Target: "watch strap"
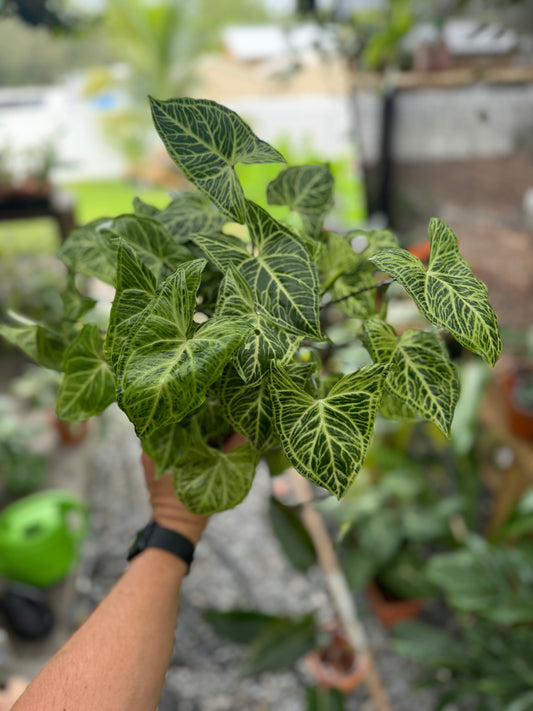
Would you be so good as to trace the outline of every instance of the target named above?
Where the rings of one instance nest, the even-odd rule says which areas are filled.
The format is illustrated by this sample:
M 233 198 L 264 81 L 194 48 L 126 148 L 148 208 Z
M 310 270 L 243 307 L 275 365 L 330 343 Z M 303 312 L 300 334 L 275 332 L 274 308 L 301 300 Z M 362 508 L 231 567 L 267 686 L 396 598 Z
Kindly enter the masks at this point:
M 153 521 L 144 528 L 139 531 L 128 553 L 127 561 L 131 561 L 138 554 L 147 548 L 153 547 L 168 551 L 180 558 L 190 567 L 193 559 L 195 547 L 193 543 L 186 537 L 172 530 L 163 527 Z

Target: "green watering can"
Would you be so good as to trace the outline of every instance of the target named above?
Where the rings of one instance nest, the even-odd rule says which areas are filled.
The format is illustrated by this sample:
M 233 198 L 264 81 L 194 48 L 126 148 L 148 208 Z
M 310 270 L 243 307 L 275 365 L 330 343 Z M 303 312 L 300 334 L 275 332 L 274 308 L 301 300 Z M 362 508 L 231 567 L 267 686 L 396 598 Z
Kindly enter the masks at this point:
M 79 498 L 69 492 L 58 490 L 49 490 L 28 496 L 6 507 L 0 515 L 0 575 L 6 578 L 38 587 L 50 586 L 64 579 L 73 565 L 77 561 L 79 546 L 88 531 L 88 510 Z

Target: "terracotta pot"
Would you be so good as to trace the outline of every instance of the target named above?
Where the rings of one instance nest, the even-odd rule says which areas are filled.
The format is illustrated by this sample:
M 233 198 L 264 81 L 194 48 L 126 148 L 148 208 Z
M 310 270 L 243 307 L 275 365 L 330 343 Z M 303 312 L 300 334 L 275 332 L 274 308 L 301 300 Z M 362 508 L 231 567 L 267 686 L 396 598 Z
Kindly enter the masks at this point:
M 430 254 L 430 245 L 428 240 L 425 239 L 421 241 L 411 245 L 407 247 L 408 251 L 412 254 L 417 257 L 422 261 L 428 261 Z
M 520 396 L 523 391 L 526 383 L 533 391 L 533 368 L 525 366 L 518 366 L 506 374 L 503 380 L 503 390 L 508 424 L 511 431 L 518 436 L 528 439 L 533 440 L 533 403 L 530 407 Z
M 419 615 L 423 606 L 423 601 L 419 599 L 388 599 L 381 589 L 375 583 L 371 583 L 366 589 L 366 594 L 370 604 L 374 612 L 381 622 L 384 627 L 388 629 L 400 622 L 412 619 Z
M 54 424 L 60 440 L 64 444 L 74 444 L 83 440 L 86 436 L 88 432 L 88 421 L 72 422 L 63 421 L 56 418 L 54 418 Z
M 333 623 L 324 629 L 332 634 L 329 644 L 306 655 L 305 659 L 306 667 L 317 683 L 322 687 L 336 689 L 346 695 L 351 692 L 364 681 L 371 667 L 371 657 L 365 652 L 355 652 L 337 624 Z

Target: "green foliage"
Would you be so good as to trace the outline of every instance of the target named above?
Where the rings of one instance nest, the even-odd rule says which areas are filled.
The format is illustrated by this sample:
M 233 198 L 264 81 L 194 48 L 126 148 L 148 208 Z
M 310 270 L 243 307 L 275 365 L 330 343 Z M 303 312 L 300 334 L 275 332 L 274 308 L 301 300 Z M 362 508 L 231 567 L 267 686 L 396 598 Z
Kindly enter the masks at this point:
M 332 178 L 327 166 L 286 167 L 264 189 L 271 203 L 283 203 L 299 216 L 300 226 L 279 221 L 264 208 L 248 199 L 234 169 L 237 164 L 285 162 L 280 153 L 256 136 L 238 115 L 213 101 L 188 99 L 151 100 L 154 123 L 171 156 L 199 191 L 179 195 L 164 209 L 136 200 L 133 213 L 95 220 L 73 232 L 59 252 L 70 271 L 101 279 L 117 288 L 106 333 L 95 324 L 95 316 L 71 279 L 63 304 L 64 318 L 2 325 L 2 334 L 42 364 L 65 372 L 58 403 L 61 416 L 75 421 L 100 411 L 115 397 L 134 425 L 159 473 L 172 472 L 176 492 L 194 512 L 210 513 L 239 504 L 250 488 L 258 456 L 280 445 L 289 462 L 314 482 L 340 497 L 349 489 L 364 461 L 378 410 L 389 416 L 425 416 L 447 434 L 458 394 L 457 378 L 440 339 L 440 330 L 408 331 L 399 337 L 383 320 L 387 307 L 375 298 L 380 286 L 375 267 L 387 271 L 408 289 L 422 312 L 439 329 L 446 329 L 493 364 L 501 347 L 495 317 L 488 302 L 486 288 L 476 280 L 460 256 L 452 230 L 436 219 L 430 225 L 432 253 L 428 269 L 397 246 L 396 238 L 389 232 L 359 230 L 342 236 L 325 231 L 322 223 L 332 204 Z M 358 321 L 373 365 L 328 374 L 323 365 L 330 360 L 329 315 L 336 307 Z M 220 446 L 233 428 L 250 441 L 230 454 L 221 453 Z
M 318 636 L 316 625 L 312 614 L 294 618 L 268 615 L 256 612 L 243 610 L 234 610 L 227 612 L 210 611 L 204 614 L 204 618 L 215 630 L 219 635 L 235 642 L 249 644 L 241 670 L 243 675 L 258 675 L 262 673 L 292 666 L 304 655 L 316 647 Z

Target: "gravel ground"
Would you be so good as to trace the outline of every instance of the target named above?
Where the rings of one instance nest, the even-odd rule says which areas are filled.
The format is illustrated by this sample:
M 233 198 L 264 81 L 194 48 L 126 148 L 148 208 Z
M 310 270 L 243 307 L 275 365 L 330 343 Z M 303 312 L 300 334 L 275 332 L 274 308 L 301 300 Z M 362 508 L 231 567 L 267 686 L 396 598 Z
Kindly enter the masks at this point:
M 299 711 L 304 708 L 304 685 L 308 679 L 303 665 L 292 671 L 263 675 L 259 678 L 240 678 L 239 669 L 243 654 L 241 647 L 218 638 L 200 616 L 204 610 L 255 607 L 270 613 L 287 614 L 314 611 L 319 620 L 329 619 L 332 613 L 319 569 L 304 575 L 295 572 L 286 560 L 270 530 L 267 512 L 269 481 L 267 473 L 260 467 L 252 491 L 244 502 L 234 510 L 214 516 L 198 548 L 192 571 L 184 583 L 174 652 L 159 711 Z M 78 616 L 86 615 L 113 584 L 125 568 L 124 555 L 136 530 L 146 523 L 149 515 L 139 461 L 139 448 L 129 424 L 111 408 L 100 425 L 102 439 L 94 436 L 98 447 L 89 458 L 89 503 L 92 513 L 92 530 L 76 580 Z M 395 711 L 432 711 L 436 698 L 428 691 L 419 691 L 414 688 L 415 668 L 388 651 L 382 629 L 367 609 L 363 600 L 360 605 L 364 615 L 364 622 Z M 346 700 L 346 711 L 369 711 L 373 708 L 363 688 Z

